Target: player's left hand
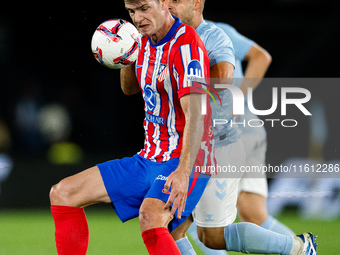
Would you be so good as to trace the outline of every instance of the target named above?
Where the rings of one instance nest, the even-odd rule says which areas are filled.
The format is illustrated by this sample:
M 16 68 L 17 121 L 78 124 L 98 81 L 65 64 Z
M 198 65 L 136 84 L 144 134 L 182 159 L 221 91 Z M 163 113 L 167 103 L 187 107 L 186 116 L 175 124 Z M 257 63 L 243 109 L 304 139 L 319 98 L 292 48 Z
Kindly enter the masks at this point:
M 164 192 L 168 192 L 171 186 L 171 192 L 168 200 L 164 207 L 165 210 L 169 209 L 170 207 L 171 209 L 171 216 L 172 218 L 176 211 L 176 209 L 178 209 L 177 218 L 181 220 L 181 215 L 184 211 L 186 202 L 189 183 L 189 176 L 184 169 L 178 168 L 175 171 L 170 174 L 167 178 L 167 180 L 164 186 Z M 172 203 L 173 204 L 172 209 L 171 207 Z

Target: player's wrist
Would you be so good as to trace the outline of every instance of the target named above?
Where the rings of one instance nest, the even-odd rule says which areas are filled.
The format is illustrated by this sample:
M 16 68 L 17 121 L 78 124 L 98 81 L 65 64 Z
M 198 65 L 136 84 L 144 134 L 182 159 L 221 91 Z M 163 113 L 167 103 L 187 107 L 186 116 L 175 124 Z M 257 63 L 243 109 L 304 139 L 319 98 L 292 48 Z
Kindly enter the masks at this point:
M 186 163 L 182 163 L 182 164 L 180 163 L 176 170 L 177 171 L 183 174 L 187 177 L 189 177 L 191 173 L 191 169 L 190 165 Z

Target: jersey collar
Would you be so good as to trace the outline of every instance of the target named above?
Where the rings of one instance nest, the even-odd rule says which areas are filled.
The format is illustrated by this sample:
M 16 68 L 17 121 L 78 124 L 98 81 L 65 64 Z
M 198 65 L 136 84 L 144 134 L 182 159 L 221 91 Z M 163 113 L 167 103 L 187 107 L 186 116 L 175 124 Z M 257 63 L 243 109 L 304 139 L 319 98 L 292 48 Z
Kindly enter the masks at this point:
M 196 29 L 196 31 L 199 35 L 200 34 L 199 31 L 203 29 L 204 29 L 205 25 L 206 27 L 207 22 L 204 20 L 203 20 Z
M 165 36 L 162 40 L 155 44 L 152 44 L 150 37 L 148 39 L 150 44 L 154 47 L 156 47 L 163 44 L 167 42 L 173 37 L 177 30 L 179 26 L 183 24 L 180 20 L 180 19 L 174 16 L 172 17 L 176 20 L 175 21 L 168 33 Z

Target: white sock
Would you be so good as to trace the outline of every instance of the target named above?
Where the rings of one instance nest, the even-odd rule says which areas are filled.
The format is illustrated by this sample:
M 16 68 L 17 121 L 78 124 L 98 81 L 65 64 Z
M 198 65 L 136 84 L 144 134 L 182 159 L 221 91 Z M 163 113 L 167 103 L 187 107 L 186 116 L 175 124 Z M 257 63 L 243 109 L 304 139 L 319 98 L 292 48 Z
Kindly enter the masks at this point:
M 290 255 L 297 255 L 302 254 L 303 246 L 303 242 L 300 237 L 294 236 L 293 239 L 293 245 L 291 250 Z

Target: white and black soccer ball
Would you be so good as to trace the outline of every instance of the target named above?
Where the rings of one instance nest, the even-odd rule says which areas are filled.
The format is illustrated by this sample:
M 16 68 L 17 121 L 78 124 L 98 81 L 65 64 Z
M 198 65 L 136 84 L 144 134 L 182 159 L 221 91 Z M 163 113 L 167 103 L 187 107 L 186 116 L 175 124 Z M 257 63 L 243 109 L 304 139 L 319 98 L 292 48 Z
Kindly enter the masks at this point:
M 127 21 L 122 19 L 114 19 L 103 22 L 96 30 L 92 38 L 91 46 L 94 56 L 99 63 L 109 68 L 114 69 L 119 69 L 125 67 L 134 63 L 138 56 L 141 40 L 141 36 L 140 34 L 134 25 Z

